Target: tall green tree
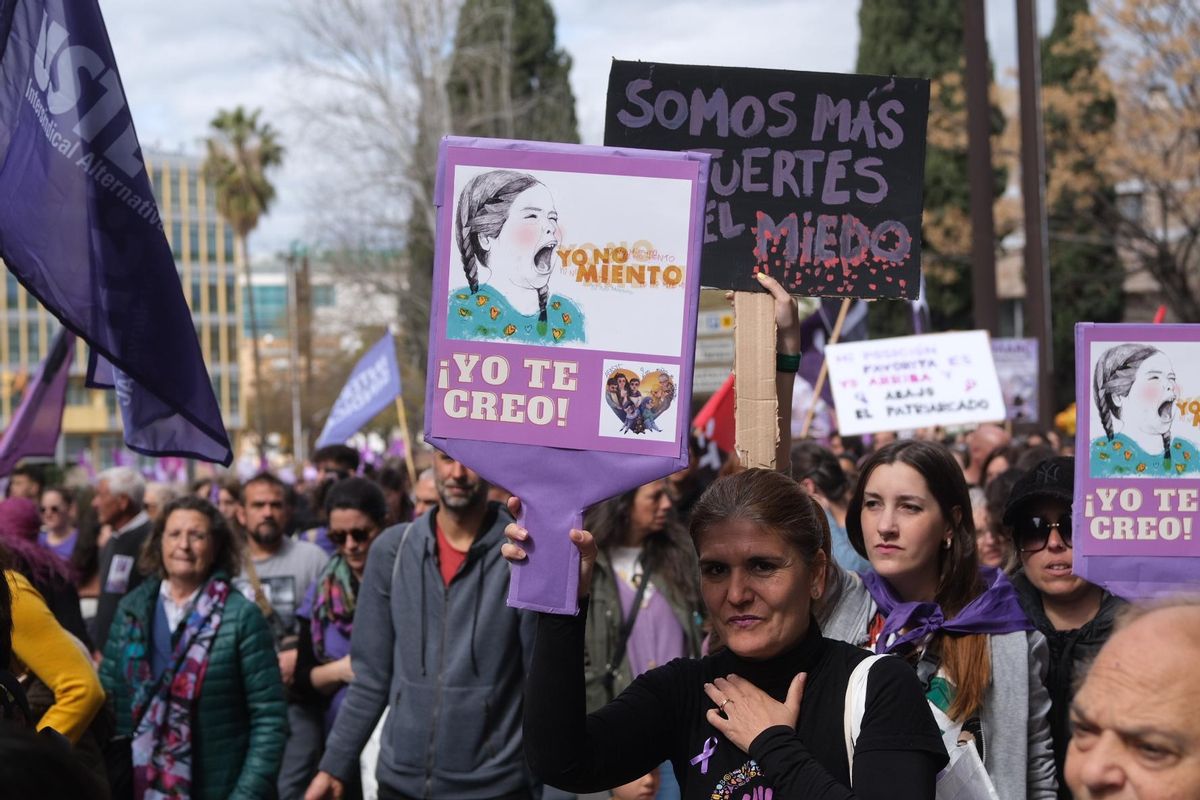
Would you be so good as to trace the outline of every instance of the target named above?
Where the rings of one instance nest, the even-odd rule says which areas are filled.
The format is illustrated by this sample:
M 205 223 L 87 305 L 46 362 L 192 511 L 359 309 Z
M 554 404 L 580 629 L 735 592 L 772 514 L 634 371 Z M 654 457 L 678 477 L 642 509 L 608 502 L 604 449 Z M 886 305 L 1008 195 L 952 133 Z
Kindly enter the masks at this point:
M 260 121 L 261 108 L 248 113 L 241 105 L 231 110 L 219 110 L 210 124 L 210 135 L 206 141 L 207 155 L 203 169 L 206 179 L 215 188 L 217 209 L 235 233 L 247 291 L 255 386 L 254 395 L 254 416 L 260 454 L 265 448 L 265 431 L 261 394 L 263 387 L 256 315 L 247 238 L 268 211 L 277 194 L 267 172 L 282 163 L 284 152 L 276 131 L 267 123 Z
M 569 83 L 570 56 L 557 46 L 555 33 L 556 17 L 548 0 L 465 0 L 459 15 L 448 87 L 453 131 L 457 134 L 573 143 L 579 141 L 574 96 Z
M 1101 50 L 1096 22 L 1091 16 L 1088 0 L 1057 0 L 1055 23 L 1049 35 L 1043 39 L 1041 58 L 1044 106 L 1043 112 L 1048 183 L 1047 201 L 1054 364 L 1054 393 L 1056 408 L 1069 404 L 1075 397 L 1074 324 L 1079 321 L 1108 322 L 1121 320 L 1124 303 L 1123 288 L 1125 273 L 1106 214 L 1116 203 L 1115 189 L 1098 161 L 1099 151 L 1080 146 L 1081 137 L 1110 132 L 1116 117 L 1116 102 L 1100 64 Z
M 859 13 L 860 39 L 856 70 L 861 73 L 930 78 L 931 90 L 924 186 L 924 218 L 922 228 L 922 262 L 933 329 L 972 328 L 972 286 L 970 260 L 969 194 L 963 49 L 964 29 L 962 0 L 924 0 L 916 4 L 891 0 L 862 0 Z M 880 302 L 873 304 L 871 315 L 872 335 L 901 335 L 913 332 L 906 303 Z M 1004 129 L 1003 115 L 993 105 L 992 128 L 994 137 Z M 997 169 L 993 195 L 998 198 L 1004 190 L 1005 170 Z

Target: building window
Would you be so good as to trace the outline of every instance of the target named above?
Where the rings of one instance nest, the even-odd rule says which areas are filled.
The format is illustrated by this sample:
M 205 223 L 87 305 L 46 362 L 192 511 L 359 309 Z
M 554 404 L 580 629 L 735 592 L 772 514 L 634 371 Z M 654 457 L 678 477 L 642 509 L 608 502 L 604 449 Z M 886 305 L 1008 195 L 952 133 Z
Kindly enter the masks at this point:
M 37 322 L 34 320 L 28 326 L 28 355 L 27 359 L 28 363 L 33 364 L 40 360 L 40 334 Z
M 7 327 L 8 329 L 8 344 L 7 363 L 12 366 L 16 366 L 21 364 L 19 347 L 20 337 L 20 322 L 9 322 Z
M 16 307 L 19 288 L 19 283 L 14 275 L 10 272 L 6 271 L 6 295 L 8 308 L 12 309 Z
M 189 224 L 189 241 L 190 255 L 193 260 L 199 258 L 199 225 L 193 222 Z
M 218 311 L 218 296 L 220 287 L 219 283 L 211 282 L 207 285 L 208 303 L 208 307 L 209 313 L 216 314 Z
M 76 406 L 83 406 L 90 405 L 91 401 L 90 391 L 85 387 L 83 375 L 76 377 L 69 377 L 67 385 L 66 404 Z
M 239 381 L 237 375 L 228 375 L 229 386 L 230 406 L 228 410 L 228 414 L 233 415 L 238 413 L 240 397 L 239 392 Z
M 171 169 L 168 165 L 166 168 L 170 188 L 171 206 L 174 208 L 180 208 L 180 191 L 178 170 Z
M 162 169 L 160 168 L 149 170 L 152 186 L 152 190 L 155 198 L 156 204 L 161 208 L 163 204 L 162 195 Z
M 216 223 L 209 223 L 205 225 L 206 232 L 207 256 L 210 261 L 216 261 L 218 252 L 216 227 Z
M 317 308 L 325 308 L 332 307 L 335 302 L 335 287 L 329 283 L 325 285 L 317 285 L 312 287 L 313 306 Z
M 226 225 L 224 229 L 224 243 L 225 259 L 229 264 L 235 261 L 234 249 L 235 251 L 234 240 L 234 234 L 230 226 Z
M 194 170 L 190 169 L 187 172 L 187 181 L 189 196 L 189 208 L 196 209 L 198 206 L 198 176 Z
M 1140 224 L 1144 217 L 1144 201 L 1143 194 L 1139 192 L 1133 192 L 1129 193 L 1121 194 L 1117 197 L 1117 209 L 1119 214 L 1125 221 L 1136 224 Z
M 199 312 L 199 307 L 201 295 L 201 284 L 198 277 L 193 277 L 191 281 L 191 287 L 190 304 L 192 313 L 195 314 Z
M 182 223 L 174 220 L 171 224 L 171 244 L 173 256 L 177 259 L 181 258 L 181 251 L 183 234 L 182 231 Z

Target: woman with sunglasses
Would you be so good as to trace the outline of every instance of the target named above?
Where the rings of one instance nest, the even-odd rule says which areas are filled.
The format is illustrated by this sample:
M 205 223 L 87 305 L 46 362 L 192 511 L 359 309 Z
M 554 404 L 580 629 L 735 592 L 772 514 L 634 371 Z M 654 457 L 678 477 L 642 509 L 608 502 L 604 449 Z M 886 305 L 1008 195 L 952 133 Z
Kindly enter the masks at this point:
M 371 544 L 383 529 L 387 515 L 387 500 L 378 485 L 364 478 L 350 477 L 330 485 L 325 500 L 329 540 L 336 548 L 335 553 L 313 584 L 297 614 L 300 619 L 300 636 L 293 687 L 302 701 L 325 709 L 325 735 L 331 729 L 349 684 L 354 676 L 351 668 L 350 647 L 356 601 Z M 345 797 L 358 797 L 359 787 L 347 785 Z
M 1125 601 L 1074 574 L 1071 518 L 1074 478 L 1074 458 L 1060 457 L 1046 460 L 1022 476 L 1013 487 L 1002 520 L 1010 533 L 1021 564 L 1012 579 L 1023 609 L 1049 644 L 1050 660 L 1046 684 L 1051 698 L 1050 722 L 1060 797 L 1071 797 L 1061 774 L 1070 737 L 1069 710 L 1074 693 L 1075 678 L 1111 636 L 1115 615 Z
M 72 498 L 68 490 L 61 487 L 50 487 L 43 490 L 40 498 L 41 530 L 38 537 L 38 543 L 56 554 L 65 561 L 71 560 L 78 537 L 78 531 L 74 526 Z
M 867 460 L 847 512 L 849 542 L 872 564 L 861 585 L 871 598 L 852 643 L 904 657 L 914 667 L 926 693 L 926 698 L 950 750 L 958 744 L 976 747 L 1000 800 L 1055 797 L 1056 787 L 1050 730 L 1045 718 L 1051 707 L 1044 684 L 1047 654 L 1045 638 L 1032 629 L 1009 581 L 996 569 L 979 569 L 970 496 L 963 474 L 949 449 L 930 441 L 896 441 L 879 450 Z M 853 590 L 844 602 L 853 602 Z

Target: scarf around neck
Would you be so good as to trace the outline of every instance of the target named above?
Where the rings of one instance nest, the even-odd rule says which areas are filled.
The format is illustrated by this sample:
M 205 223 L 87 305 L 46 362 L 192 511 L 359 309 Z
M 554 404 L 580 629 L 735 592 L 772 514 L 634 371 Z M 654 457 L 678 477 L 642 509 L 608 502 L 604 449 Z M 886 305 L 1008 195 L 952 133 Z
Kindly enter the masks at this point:
M 986 586 L 985 590 L 948 621 L 937 602 L 904 602 L 896 594 L 892 586 L 874 570 L 863 575 L 865 585 L 885 619 L 884 627 L 876 641 L 876 653 L 892 653 L 920 645 L 927 637 L 940 631 L 955 634 L 997 634 L 1033 630 L 1033 626 L 1020 605 L 1015 588 L 998 568 L 984 566 L 980 571 Z
M 192 727 L 211 649 L 223 616 L 231 585 L 222 575 L 213 577 L 196 598 L 181 631 L 177 629 L 171 662 L 157 682 L 153 680 L 148 652 L 149 632 L 144 622 L 135 619 L 126 652 L 126 679 L 134 689 L 132 717 L 136 722 L 131 749 L 134 769 L 135 796 L 153 800 L 190 796 L 192 777 Z
M 348 642 L 351 637 L 356 600 L 356 583 L 348 563 L 341 555 L 335 555 L 327 564 L 317 579 L 310 622 L 310 629 L 314 653 L 319 663 L 326 663 L 334 659 L 328 654 L 325 639 L 328 626 L 333 625 Z

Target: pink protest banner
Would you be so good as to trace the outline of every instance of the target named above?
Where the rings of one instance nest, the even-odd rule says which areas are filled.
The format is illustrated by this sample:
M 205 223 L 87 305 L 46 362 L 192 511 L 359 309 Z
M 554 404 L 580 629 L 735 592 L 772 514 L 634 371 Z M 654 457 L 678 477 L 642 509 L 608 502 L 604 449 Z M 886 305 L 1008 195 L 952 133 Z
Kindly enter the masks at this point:
M 577 553 L 566 535 L 589 505 L 685 466 L 708 155 L 448 137 L 442 142 L 435 199 L 439 206 L 426 399 L 426 439 L 524 500 L 524 523 L 535 536 L 528 561 L 514 569 L 509 605 L 558 613 L 576 613 Z
M 1200 363 L 1200 325 L 1144 325 L 1080 323 L 1076 328 L 1077 402 L 1079 410 L 1076 438 L 1076 483 L 1073 511 L 1076 574 L 1126 597 L 1142 597 L 1200 588 L 1200 447 L 1200 375 L 1193 366 Z

